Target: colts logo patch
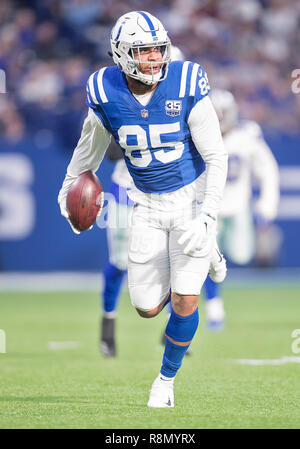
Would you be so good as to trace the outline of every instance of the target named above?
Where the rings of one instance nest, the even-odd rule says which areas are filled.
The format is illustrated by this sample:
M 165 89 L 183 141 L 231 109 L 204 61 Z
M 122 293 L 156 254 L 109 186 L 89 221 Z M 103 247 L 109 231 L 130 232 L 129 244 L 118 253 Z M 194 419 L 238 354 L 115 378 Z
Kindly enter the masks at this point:
M 167 100 L 165 103 L 165 110 L 166 114 L 172 117 L 179 116 L 182 108 L 182 102 L 179 100 Z

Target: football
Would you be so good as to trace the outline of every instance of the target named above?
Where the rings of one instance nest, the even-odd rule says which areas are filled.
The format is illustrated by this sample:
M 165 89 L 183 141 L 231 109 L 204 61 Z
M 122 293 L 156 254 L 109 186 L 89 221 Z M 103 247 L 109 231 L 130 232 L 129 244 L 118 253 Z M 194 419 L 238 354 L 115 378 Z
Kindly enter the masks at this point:
M 68 192 L 66 200 L 66 208 L 69 215 L 69 218 L 73 226 L 79 231 L 84 231 L 91 227 L 95 222 L 99 213 L 101 212 L 103 206 L 104 196 L 103 190 L 100 182 L 97 176 L 91 171 L 87 171 L 82 173 L 71 186 Z

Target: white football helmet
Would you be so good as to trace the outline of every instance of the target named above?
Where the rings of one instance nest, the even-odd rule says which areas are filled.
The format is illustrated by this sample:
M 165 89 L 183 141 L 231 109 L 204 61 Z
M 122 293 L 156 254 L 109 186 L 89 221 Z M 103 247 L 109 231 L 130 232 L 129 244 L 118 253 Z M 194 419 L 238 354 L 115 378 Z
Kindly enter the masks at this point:
M 210 97 L 219 119 L 221 131 L 223 134 L 229 131 L 237 124 L 238 120 L 238 107 L 236 102 L 232 93 L 226 90 L 219 89 L 215 89 L 210 93 Z
M 160 21 L 149 13 L 142 11 L 134 11 L 123 15 L 118 20 L 112 30 L 110 38 L 111 48 L 114 61 L 124 73 L 132 78 L 136 79 L 147 85 L 152 85 L 166 78 L 168 69 L 168 65 L 170 61 L 170 49 L 171 43 L 166 31 Z M 137 68 L 141 64 L 140 49 L 148 47 L 159 47 L 162 54 L 162 63 L 159 73 L 154 73 L 152 67 L 152 74 L 144 74 Z M 147 65 L 157 65 L 157 62 L 148 62 Z M 137 54 L 138 60 L 133 56 Z

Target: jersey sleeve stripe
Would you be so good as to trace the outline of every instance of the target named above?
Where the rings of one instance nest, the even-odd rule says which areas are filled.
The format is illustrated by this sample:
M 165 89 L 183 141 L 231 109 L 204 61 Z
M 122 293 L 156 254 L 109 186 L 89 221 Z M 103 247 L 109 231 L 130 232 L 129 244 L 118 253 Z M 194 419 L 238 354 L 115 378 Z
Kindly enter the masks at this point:
M 95 73 L 91 75 L 88 81 L 88 86 L 89 94 L 91 98 L 93 103 L 95 104 L 99 104 L 99 102 L 96 97 L 95 93 L 94 84 L 94 78 L 97 72 L 95 72 Z
M 194 96 L 195 95 L 196 87 L 197 74 L 200 66 L 198 66 L 200 65 L 195 63 L 193 66 L 191 77 L 190 88 L 189 96 Z
M 89 105 L 92 105 L 93 103 L 90 93 L 88 85 L 87 86 L 87 97 Z
M 189 61 L 185 61 L 183 64 L 182 69 L 181 80 L 180 84 L 180 88 L 179 97 L 182 98 L 185 96 L 186 89 L 187 73 L 188 69 Z
M 99 92 L 101 100 L 103 103 L 107 103 L 108 101 L 107 97 L 104 90 L 103 79 L 104 71 L 105 71 L 107 67 L 103 67 L 98 73 L 96 86 L 97 86 L 98 94 Z

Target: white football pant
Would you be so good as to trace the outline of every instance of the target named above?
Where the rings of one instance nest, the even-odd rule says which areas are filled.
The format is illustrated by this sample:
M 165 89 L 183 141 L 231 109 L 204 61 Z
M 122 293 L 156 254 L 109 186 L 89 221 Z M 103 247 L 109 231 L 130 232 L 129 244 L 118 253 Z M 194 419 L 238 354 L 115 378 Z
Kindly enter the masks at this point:
M 215 235 L 205 240 L 200 250 L 194 250 L 186 256 L 183 252 L 184 246 L 178 245 L 178 238 L 189 228 L 190 224 L 196 213 L 195 204 L 190 204 L 180 210 L 163 212 L 154 210 L 141 205 L 133 206 L 132 224 L 129 235 L 128 264 L 128 281 L 131 300 L 134 307 L 147 312 L 158 306 L 165 299 L 171 287 L 172 292 L 182 295 L 199 295 L 203 284 L 207 276 L 210 264 L 211 253 L 215 242 Z

